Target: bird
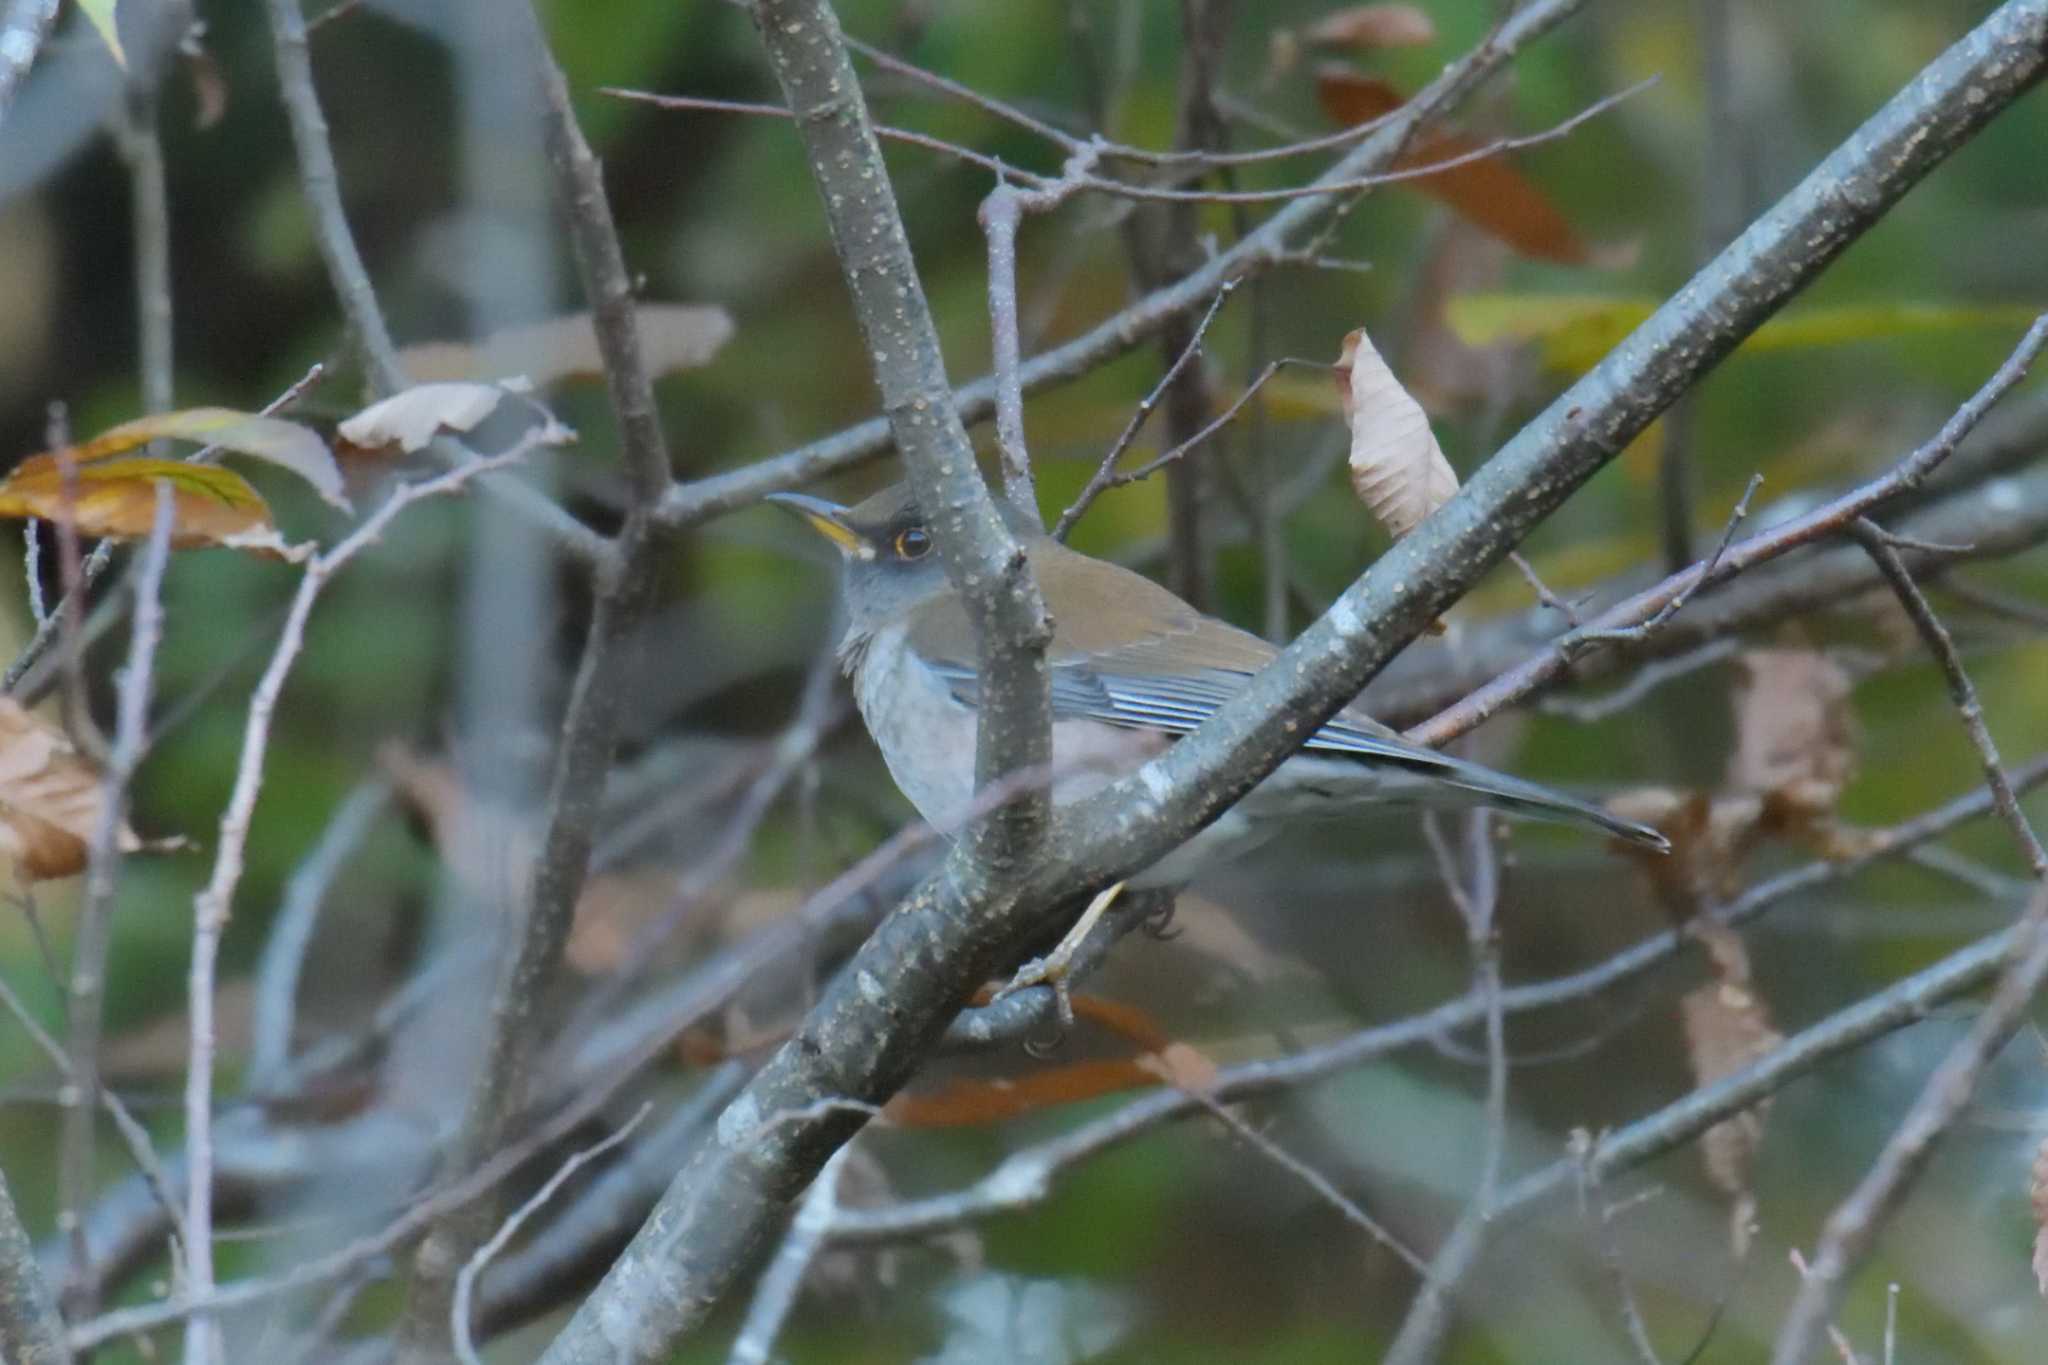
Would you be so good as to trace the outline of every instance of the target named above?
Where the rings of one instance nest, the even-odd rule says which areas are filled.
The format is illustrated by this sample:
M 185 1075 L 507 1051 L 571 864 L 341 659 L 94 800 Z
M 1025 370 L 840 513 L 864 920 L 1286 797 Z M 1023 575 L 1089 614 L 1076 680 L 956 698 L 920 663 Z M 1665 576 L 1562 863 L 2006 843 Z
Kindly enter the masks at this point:
M 1005 507 L 1005 518 L 1029 561 L 1053 624 L 1047 653 L 1052 715 L 1051 798 L 1056 806 L 1071 803 L 1125 775 L 1195 728 L 1277 656 L 1270 642 L 1207 614 L 1138 572 L 1073 550 Z M 927 823 L 954 832 L 973 808 L 979 679 L 979 646 L 964 601 L 945 572 L 932 529 L 907 485 L 899 482 L 850 507 L 803 493 L 772 493 L 769 500 L 797 515 L 840 552 L 844 629 L 837 653 L 861 715 L 895 782 Z M 1487 806 L 1515 815 L 1577 824 L 1647 849 L 1670 851 L 1664 834 L 1573 796 L 1410 742 L 1354 705 L 1336 714 L 1235 807 L 1164 858 L 1118 885 L 1137 888 L 1182 886 L 1211 862 L 1241 854 L 1293 820 L 1344 815 L 1380 803 L 1456 808 Z

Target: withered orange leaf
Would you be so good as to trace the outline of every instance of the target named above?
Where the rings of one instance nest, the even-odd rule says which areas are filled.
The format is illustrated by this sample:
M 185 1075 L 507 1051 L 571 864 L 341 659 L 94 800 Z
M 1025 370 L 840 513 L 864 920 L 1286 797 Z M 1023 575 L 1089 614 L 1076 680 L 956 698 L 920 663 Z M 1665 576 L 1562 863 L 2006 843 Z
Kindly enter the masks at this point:
M 1019 1077 L 990 1080 L 958 1079 L 930 1092 L 898 1094 L 885 1108 L 885 1118 L 905 1127 L 955 1127 L 996 1123 L 1055 1106 L 1073 1103 L 1114 1093 L 1159 1085 L 1160 1076 L 1137 1060 L 1089 1060 L 1034 1071 Z
M 81 535 L 134 539 L 148 536 L 154 525 L 158 482 L 169 484 L 173 497 L 172 546 L 225 546 L 284 556 L 290 553 L 278 536 L 266 502 L 238 473 L 219 467 L 143 457 L 103 459 L 71 466 L 68 474 L 56 456 L 45 454 L 26 459 L 0 483 L 0 516 L 33 517 L 73 524 Z
M 1550 199 L 1501 154 L 1466 162 L 1406 183 L 1441 202 L 1458 214 L 1525 256 L 1571 265 L 1589 263 L 1588 247 Z M 1355 126 L 1385 116 L 1406 102 L 1387 82 L 1342 67 L 1326 66 L 1317 72 L 1317 96 L 1326 114 L 1341 126 Z M 1486 143 L 1463 133 L 1425 129 L 1416 135 L 1392 167 L 1399 171 L 1434 165 L 1479 151 Z
M 21 879 L 35 881 L 66 877 L 83 872 L 104 805 L 103 777 L 62 732 L 42 722 L 14 701 L 0 696 L 0 854 L 13 863 Z M 141 846 L 133 832 L 123 826 L 116 835 L 121 851 L 133 851 Z

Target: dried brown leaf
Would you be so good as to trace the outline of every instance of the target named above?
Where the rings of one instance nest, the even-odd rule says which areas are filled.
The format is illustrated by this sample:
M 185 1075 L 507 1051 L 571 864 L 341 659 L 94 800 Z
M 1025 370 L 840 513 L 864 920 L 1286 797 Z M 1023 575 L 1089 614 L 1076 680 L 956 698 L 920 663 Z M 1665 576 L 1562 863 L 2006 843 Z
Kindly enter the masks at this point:
M 0 854 L 12 862 L 22 880 L 37 881 L 72 876 L 85 870 L 91 842 L 104 809 L 102 776 L 61 731 L 42 722 L 11 699 L 0 697 Z M 125 852 L 142 847 L 135 834 L 124 825 L 118 832 L 118 846 Z
M 1351 433 L 1350 471 L 1353 488 L 1395 539 L 1403 536 L 1457 492 L 1458 478 L 1440 448 L 1420 405 L 1398 382 L 1362 328 L 1345 335 L 1336 369 L 1344 393 L 1346 421 Z
M 1548 196 L 1511 163 L 1504 153 L 1468 161 L 1403 184 L 1432 197 L 1525 256 L 1571 265 L 1620 265 L 1621 260 L 1598 259 Z M 1405 98 L 1386 82 L 1343 67 L 1325 66 L 1317 72 L 1317 96 L 1326 114 L 1341 126 L 1354 126 L 1382 118 L 1405 103 Z M 1464 133 L 1426 129 L 1413 136 L 1408 147 L 1393 164 L 1394 170 L 1409 170 L 1454 160 L 1481 150 L 1487 144 Z
M 1665 834 L 1673 847 L 1667 856 L 1633 845 L 1616 843 L 1647 874 L 1657 899 L 1676 922 L 1688 922 L 1708 907 L 1725 900 L 1740 888 L 1743 864 L 1765 831 L 1766 801 L 1746 792 L 1720 796 L 1658 788 L 1642 788 L 1610 798 L 1606 807 L 1617 816 L 1651 825 Z
M 541 322 L 502 330 L 477 343 L 446 341 L 421 343 L 404 348 L 399 356 L 408 374 L 420 383 L 521 377 L 542 388 L 566 377 L 602 375 L 604 365 L 589 312 L 581 312 Z M 635 310 L 643 360 L 651 376 L 659 376 L 709 364 L 732 335 L 735 325 L 722 306 L 643 302 Z
M 1735 700 L 1736 744 L 1725 779 L 1730 787 L 1758 793 L 1789 793 L 1802 804 L 1831 806 L 1855 768 L 1855 734 L 1849 701 L 1852 685 L 1843 669 L 1825 655 L 1810 648 L 1771 648 L 1746 651 L 1740 658 L 1742 673 Z
M 349 445 L 366 451 L 395 446 L 407 454 L 427 446 L 443 429 L 460 434 L 471 431 L 495 410 L 508 391 L 494 383 L 446 382 L 416 385 L 373 404 L 338 425 L 337 432 Z
M 1105 1059 L 1077 1062 L 1039 1070 L 1014 1078 L 953 1080 L 931 1091 L 899 1094 L 885 1106 L 884 1115 L 891 1122 L 908 1127 L 946 1127 L 986 1125 L 1045 1109 L 1159 1084 L 1159 1072 L 1147 1068 L 1141 1060 Z
M 1175 1041 L 1154 1052 L 1143 1055 L 1136 1060 L 1138 1066 L 1176 1088 L 1192 1094 L 1205 1093 L 1214 1088 L 1220 1071 L 1216 1062 L 1191 1044 Z
M 1438 34 L 1429 14 L 1416 5 L 1388 3 L 1355 6 L 1333 12 L 1301 33 L 1303 40 L 1318 47 L 1342 47 L 1372 49 L 1421 45 L 1433 42 Z
M 1707 952 L 1715 978 L 1687 993 L 1680 1001 L 1680 1016 L 1688 1059 L 1698 1085 L 1710 1085 L 1737 1071 L 1783 1041 L 1752 981 L 1747 950 L 1736 931 L 1713 920 L 1698 920 L 1692 929 Z M 1732 1199 L 1731 1248 L 1737 1260 L 1743 1259 L 1749 1247 L 1755 1203 L 1753 1173 L 1756 1154 L 1761 1147 L 1769 1105 L 1768 1099 L 1711 1127 L 1701 1138 L 1702 1157 L 1710 1181 Z

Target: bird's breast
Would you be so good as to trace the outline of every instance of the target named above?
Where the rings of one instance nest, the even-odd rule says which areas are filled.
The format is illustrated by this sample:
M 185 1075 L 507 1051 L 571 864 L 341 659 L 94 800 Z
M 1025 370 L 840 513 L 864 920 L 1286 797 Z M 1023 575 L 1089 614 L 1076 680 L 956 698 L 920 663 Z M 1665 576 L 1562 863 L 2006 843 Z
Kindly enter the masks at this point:
M 959 700 L 949 683 L 907 648 L 901 627 L 878 631 L 853 658 L 852 683 L 856 704 L 897 785 L 928 823 L 947 832 L 961 825 L 973 798 L 977 711 Z M 1161 732 L 1115 726 L 1087 719 L 1058 719 L 1053 726 L 1053 798 L 1060 805 L 1077 800 L 1121 777 L 1165 748 L 1171 739 Z

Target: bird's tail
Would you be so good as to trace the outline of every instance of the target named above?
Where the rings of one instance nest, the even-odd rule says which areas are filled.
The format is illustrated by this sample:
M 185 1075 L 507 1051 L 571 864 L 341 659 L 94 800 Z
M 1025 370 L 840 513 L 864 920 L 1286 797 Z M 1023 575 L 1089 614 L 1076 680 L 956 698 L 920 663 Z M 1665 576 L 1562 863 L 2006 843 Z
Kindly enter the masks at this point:
M 1617 816 L 1594 803 L 1441 752 L 1403 743 L 1398 751 L 1381 754 L 1381 761 L 1419 777 L 1439 793 L 1445 785 L 1476 798 L 1473 802 L 1519 816 L 1591 827 L 1634 844 L 1663 853 L 1671 852 L 1668 838 L 1655 828 Z
M 1340 734 L 1322 736 L 1292 762 L 1323 767 L 1332 787 L 1326 796 L 1365 780 L 1375 800 L 1426 806 L 1489 806 L 1514 815 L 1590 827 L 1642 847 L 1669 853 L 1669 840 L 1655 828 L 1616 816 L 1594 803 L 1411 742 L 1392 734 L 1376 734 L 1349 727 Z M 1329 809 L 1326 801 L 1300 807 L 1302 813 Z

